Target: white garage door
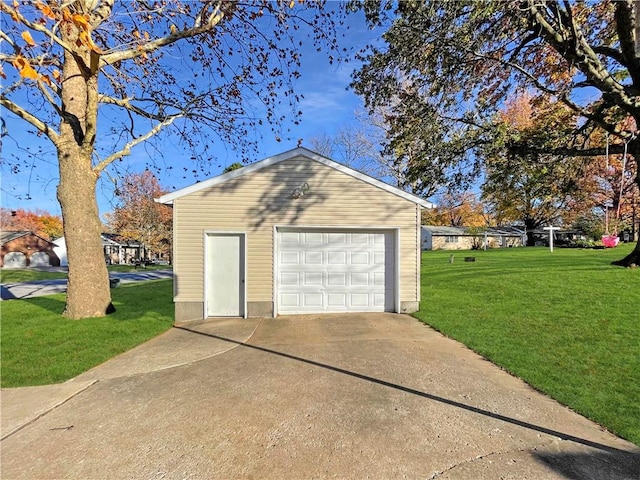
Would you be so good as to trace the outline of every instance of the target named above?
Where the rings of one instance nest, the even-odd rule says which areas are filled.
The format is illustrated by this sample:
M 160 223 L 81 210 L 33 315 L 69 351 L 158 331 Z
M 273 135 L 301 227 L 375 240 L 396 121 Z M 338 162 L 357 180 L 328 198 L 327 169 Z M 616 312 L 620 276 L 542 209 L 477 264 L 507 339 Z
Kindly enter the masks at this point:
M 285 231 L 278 231 L 277 295 L 278 312 L 284 314 L 302 313 L 392 311 L 394 306 L 393 233 L 388 231 Z
M 4 260 L 4 268 L 25 268 L 27 263 L 25 255 L 21 252 L 10 252 L 5 255 Z
M 31 255 L 30 260 L 30 266 L 50 266 L 50 259 L 46 252 L 36 252 Z

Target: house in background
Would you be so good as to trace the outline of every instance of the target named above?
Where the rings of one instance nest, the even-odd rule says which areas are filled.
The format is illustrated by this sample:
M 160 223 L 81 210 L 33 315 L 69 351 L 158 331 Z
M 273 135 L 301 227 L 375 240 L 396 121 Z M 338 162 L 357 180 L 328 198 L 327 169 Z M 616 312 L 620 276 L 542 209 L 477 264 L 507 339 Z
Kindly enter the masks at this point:
M 103 233 L 101 236 L 105 257 L 107 264 L 132 264 L 141 261 L 142 246 L 138 242 L 126 239 L 118 234 L 108 233 Z
M 55 244 L 50 241 L 31 231 L 1 231 L 0 236 L 1 247 L 0 256 L 0 267 L 9 268 L 20 268 L 40 266 L 60 266 L 60 260 L 54 250 Z
M 104 233 L 100 235 L 104 253 L 106 264 L 132 264 L 139 261 L 141 257 L 141 247 L 138 242 L 128 241 L 116 234 Z M 56 246 L 54 250 L 60 259 L 60 266 L 68 266 L 66 242 L 65 238 L 62 237 L 53 241 Z
M 218 316 L 276 316 L 282 314 L 385 311 L 412 312 L 418 310 L 420 297 L 420 222 L 422 208 L 432 208 L 433 204 L 340 164 L 304 148 L 297 148 L 162 196 L 157 201 L 174 207 L 174 297 L 176 322 Z
M 523 231 L 514 227 L 491 227 L 480 230 L 476 228 L 462 227 L 434 226 L 422 226 L 422 250 L 468 250 L 482 248 L 498 248 L 522 246 L 526 244 L 526 237 Z

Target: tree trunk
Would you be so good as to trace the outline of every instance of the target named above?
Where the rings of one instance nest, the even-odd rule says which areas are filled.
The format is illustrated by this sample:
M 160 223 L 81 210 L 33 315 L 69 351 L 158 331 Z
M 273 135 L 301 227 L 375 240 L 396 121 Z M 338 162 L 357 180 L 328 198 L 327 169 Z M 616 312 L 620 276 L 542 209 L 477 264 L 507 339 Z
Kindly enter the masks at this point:
M 534 230 L 538 227 L 537 223 L 533 220 L 529 218 L 525 218 L 524 222 L 525 226 L 526 236 L 526 246 L 531 247 L 535 246 L 535 237 Z
M 635 247 L 629 255 L 620 260 L 612 262 L 612 265 L 616 265 L 625 267 L 629 267 L 633 265 L 640 266 L 640 235 Z M 637 167 L 635 181 L 638 191 L 640 191 L 640 165 L 638 161 L 640 160 L 640 140 L 634 140 L 628 144 L 630 154 L 635 158 Z
M 60 132 L 57 147 L 60 177 L 57 193 L 62 212 L 69 267 L 67 297 L 64 315 L 74 319 L 103 316 L 112 311 L 109 277 L 100 236 L 102 228 L 96 198 L 96 189 L 98 174 L 93 168 L 92 159 L 96 134 L 97 110 L 97 68 L 92 68 L 91 53 L 83 43 L 78 41 L 78 29 L 72 25 L 66 25 L 62 33 L 68 43 L 78 48 L 74 55 L 65 50 L 61 91 L 62 102 Z
M 57 194 L 61 207 L 63 219 L 69 267 L 67 297 L 64 315 L 74 319 L 103 316 L 112 310 L 109 278 L 100 236 L 102 228 L 99 216 L 95 190 L 97 178 L 91 167 L 91 159 L 84 158 L 78 145 L 68 145 L 59 149 L 60 181 Z

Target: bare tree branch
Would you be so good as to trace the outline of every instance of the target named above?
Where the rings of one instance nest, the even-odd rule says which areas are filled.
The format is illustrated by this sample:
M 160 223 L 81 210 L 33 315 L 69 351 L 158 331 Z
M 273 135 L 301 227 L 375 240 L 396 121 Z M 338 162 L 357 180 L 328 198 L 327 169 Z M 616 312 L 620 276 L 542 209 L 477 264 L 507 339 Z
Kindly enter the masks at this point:
M 114 105 L 118 106 L 143 117 L 159 121 L 162 121 L 166 119 L 166 115 L 160 115 L 151 113 L 145 110 L 134 105 L 131 101 L 135 99 L 129 98 L 118 99 L 110 96 L 104 95 L 99 95 L 98 101 L 101 103 Z
M 13 102 L 9 100 L 4 96 L 0 96 L 0 105 L 6 108 L 14 114 L 28 122 L 49 138 L 53 144 L 57 146 L 59 137 L 57 132 L 56 132 L 46 123 Z
M 618 37 L 620 46 L 621 56 L 624 60 L 620 62 L 628 68 L 629 73 L 633 80 L 634 84 L 640 83 L 640 60 L 637 56 L 636 47 L 636 42 L 639 40 L 634 38 L 634 19 L 637 26 L 639 18 L 634 18 L 635 16 L 632 0 L 621 0 L 615 3 L 615 15 Z
M 638 106 L 636 102 L 625 90 L 624 86 L 614 79 L 611 74 L 590 46 L 575 23 L 572 23 L 573 37 L 571 41 L 573 45 L 573 51 L 568 44 L 570 39 L 566 39 L 547 22 L 534 0 L 528 0 L 529 10 L 536 23 L 541 26 L 540 35 L 570 62 L 574 63 L 579 66 L 583 73 L 602 91 L 616 98 L 616 103 L 631 115 Z M 552 1 L 551 6 L 556 4 Z
M 96 174 L 100 174 L 107 166 L 116 160 L 129 155 L 131 153 L 131 149 L 137 145 L 144 142 L 155 135 L 161 130 L 175 121 L 175 120 L 184 116 L 183 114 L 177 114 L 169 117 L 155 126 L 145 134 L 129 141 L 121 150 L 110 155 L 93 168 L 93 169 Z
M 218 1 L 216 7 L 213 8 L 213 12 L 208 15 L 203 25 L 202 21 L 205 13 L 212 2 L 207 2 L 196 19 L 193 27 L 183 30 L 173 30 L 171 34 L 145 43 L 123 51 L 119 51 L 106 54 L 101 56 L 100 63 L 101 67 L 125 60 L 136 58 L 147 54 L 186 38 L 191 38 L 211 30 L 223 19 L 225 14 L 221 9 L 222 1 Z

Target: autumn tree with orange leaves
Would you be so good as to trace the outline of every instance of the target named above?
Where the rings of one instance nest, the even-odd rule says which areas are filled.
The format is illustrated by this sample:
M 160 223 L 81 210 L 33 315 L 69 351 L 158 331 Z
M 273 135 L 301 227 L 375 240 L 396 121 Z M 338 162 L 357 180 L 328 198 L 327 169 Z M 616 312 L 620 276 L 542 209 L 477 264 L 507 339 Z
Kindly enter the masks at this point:
M 105 215 L 110 231 L 128 240 L 136 241 L 142 246 L 144 259 L 148 259 L 158 256 L 170 256 L 172 241 L 172 208 L 158 203 L 153 200 L 166 193 L 161 187 L 156 177 L 149 170 L 145 170 L 143 173 L 126 175 L 118 185 L 116 193 L 120 201 L 118 206 L 110 213 Z
M 482 197 L 492 208 L 496 215 L 506 221 L 523 224 L 527 233 L 527 245 L 534 246 L 534 231 L 550 224 L 558 225 L 570 208 L 590 207 L 591 203 L 587 190 L 583 188 L 586 181 L 586 166 L 591 160 L 581 157 L 548 153 L 571 142 L 577 116 L 566 105 L 548 98 L 536 98 L 526 93 L 510 99 L 499 113 L 496 121 L 499 127 L 494 141 L 483 150 L 485 178 L 482 187 Z M 513 152 L 507 147 L 515 142 L 529 145 L 529 149 Z
M 153 142 L 160 133 L 180 144 L 195 162 L 205 162 L 214 155 L 208 150 L 219 142 L 234 148 L 245 157 L 256 148 L 255 131 L 263 122 L 273 124 L 274 135 L 279 135 L 286 119 L 298 116 L 293 79 L 298 78 L 300 30 L 305 29 L 316 45 L 334 49 L 331 17 L 314 2 L 256 0 L 248 2 L 223 1 L 61 0 L 1 0 L 0 60 L 2 83 L 0 106 L 35 129 L 38 135 L 46 137 L 56 149 L 59 174 L 57 193 L 64 221 L 69 263 L 68 290 L 64 314 L 71 318 L 102 316 L 112 308 L 108 277 L 100 240 L 101 225 L 96 199 L 96 183 L 112 163 L 122 160 L 143 143 Z
M 31 211 L 22 209 L 13 210 L 6 208 L 0 208 L 0 228 L 4 231 L 32 231 L 48 240 L 52 240 L 63 236 L 63 226 L 61 217 L 42 210 Z
M 483 227 L 495 225 L 495 220 L 486 210 L 485 206 L 480 202 L 475 194 L 471 192 L 448 192 L 437 196 L 435 199 L 436 208 L 422 211 L 422 224 L 438 226 L 471 227 Z

